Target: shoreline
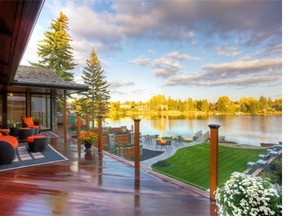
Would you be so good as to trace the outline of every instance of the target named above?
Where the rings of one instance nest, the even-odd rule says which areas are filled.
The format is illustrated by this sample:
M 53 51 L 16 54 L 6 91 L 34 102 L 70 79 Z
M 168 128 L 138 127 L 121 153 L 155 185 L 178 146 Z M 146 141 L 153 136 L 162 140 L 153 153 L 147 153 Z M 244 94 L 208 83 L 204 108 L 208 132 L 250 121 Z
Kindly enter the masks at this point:
M 219 145 L 227 147 L 238 148 L 254 149 L 266 149 L 270 147 L 267 146 L 256 146 L 245 144 L 239 144 L 234 142 L 224 141 L 224 142 L 222 141 L 218 143 L 220 144 Z

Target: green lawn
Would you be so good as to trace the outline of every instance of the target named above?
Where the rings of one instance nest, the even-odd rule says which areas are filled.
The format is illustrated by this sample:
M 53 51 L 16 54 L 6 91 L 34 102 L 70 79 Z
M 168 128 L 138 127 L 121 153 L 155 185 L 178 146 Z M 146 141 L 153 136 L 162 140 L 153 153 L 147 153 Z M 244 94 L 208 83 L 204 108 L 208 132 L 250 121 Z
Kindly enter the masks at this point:
M 198 145 L 180 149 L 171 157 L 163 161 L 157 163 L 152 166 L 153 170 L 157 171 L 169 176 L 185 182 L 203 189 L 209 189 L 209 177 L 210 155 L 210 147 L 208 143 L 203 143 Z M 219 170 L 218 183 L 221 187 L 229 178 L 231 174 L 236 171 L 241 172 L 245 171 L 247 167 L 247 162 L 252 161 L 256 162 L 258 159 L 258 154 L 266 154 L 266 149 L 253 149 L 233 148 L 229 147 L 219 146 Z

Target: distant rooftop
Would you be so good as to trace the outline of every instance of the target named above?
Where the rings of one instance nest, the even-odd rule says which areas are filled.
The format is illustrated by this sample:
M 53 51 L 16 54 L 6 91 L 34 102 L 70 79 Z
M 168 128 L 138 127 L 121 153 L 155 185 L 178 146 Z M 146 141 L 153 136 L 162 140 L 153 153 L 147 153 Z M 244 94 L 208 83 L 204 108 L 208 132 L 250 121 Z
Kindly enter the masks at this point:
M 40 88 L 47 88 L 62 89 L 71 90 L 82 91 L 86 91 L 90 88 L 87 85 L 83 84 L 78 84 L 74 82 L 70 81 L 66 81 L 62 78 L 56 74 L 56 72 L 50 69 L 45 68 L 41 68 L 30 66 L 22 66 L 20 65 L 17 70 L 16 74 L 12 83 L 12 85 L 23 86 L 35 87 Z

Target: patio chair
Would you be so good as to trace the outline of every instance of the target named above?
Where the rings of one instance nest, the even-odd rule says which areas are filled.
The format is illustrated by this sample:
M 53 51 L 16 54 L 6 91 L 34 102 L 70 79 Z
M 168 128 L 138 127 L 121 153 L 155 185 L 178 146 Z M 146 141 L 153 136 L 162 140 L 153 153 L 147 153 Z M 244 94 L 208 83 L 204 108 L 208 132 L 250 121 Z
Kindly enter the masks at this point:
M 177 136 L 174 140 L 176 146 L 183 146 L 183 144 L 184 138 L 181 136 Z
M 156 149 L 158 149 L 159 146 L 161 148 L 162 145 L 160 140 L 158 139 L 156 139 L 155 148 Z
M 41 130 L 40 125 L 33 121 L 32 117 L 23 117 L 22 120 L 22 126 L 25 127 L 33 128 L 34 129 L 34 133 L 32 134 L 39 134 Z
M 15 137 L 11 136 L 6 136 L 1 133 L 0 134 L 0 164 L 7 164 L 12 162 L 15 158 L 15 150 L 18 146 L 18 141 Z
M 170 148 L 171 150 L 172 148 L 172 141 L 171 140 L 167 140 L 165 146 L 166 144 L 166 150 Z

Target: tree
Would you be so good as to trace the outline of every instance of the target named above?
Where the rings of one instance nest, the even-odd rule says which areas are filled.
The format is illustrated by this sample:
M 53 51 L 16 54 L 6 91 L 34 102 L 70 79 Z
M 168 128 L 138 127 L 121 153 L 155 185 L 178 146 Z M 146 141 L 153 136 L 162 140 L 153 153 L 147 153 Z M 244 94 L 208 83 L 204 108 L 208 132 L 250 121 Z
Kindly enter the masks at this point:
M 166 105 L 166 99 L 164 95 L 156 95 L 152 97 L 151 98 L 149 101 L 150 110 L 155 111 L 163 111 L 161 110 L 165 109 Z
M 259 103 L 261 111 L 262 110 L 266 110 L 268 106 L 268 101 L 266 97 L 262 96 L 259 98 Z
M 90 113 L 92 122 L 92 129 L 96 128 L 94 124 L 96 115 L 105 115 L 109 111 L 108 106 L 109 105 L 110 93 L 108 89 L 109 85 L 108 84 L 106 79 L 105 81 L 104 71 L 102 67 L 94 49 L 93 48 L 90 54 L 90 58 L 86 60 L 86 65 L 83 70 L 83 75 L 81 76 L 85 84 L 89 85 L 89 89 L 87 92 L 83 92 L 81 97 L 79 101 L 82 111 L 82 113 Z
M 217 111 L 224 113 L 233 112 L 234 109 L 233 104 L 229 97 L 227 96 L 224 96 L 220 97 L 217 101 Z
M 250 106 L 250 111 L 252 114 L 256 114 L 259 113 L 260 107 L 259 103 L 256 99 L 253 101 L 251 101 Z
M 201 107 L 201 111 L 204 112 L 208 112 L 209 110 L 209 103 L 207 99 L 204 99 L 202 102 Z
M 44 34 L 45 38 L 38 43 L 38 49 L 37 53 L 39 58 L 38 63 L 29 63 L 34 66 L 47 68 L 52 69 L 62 78 L 67 81 L 73 81 L 73 74 L 71 71 L 75 68 L 76 64 L 74 62 L 72 50 L 70 43 L 72 41 L 67 31 L 69 30 L 68 25 L 68 19 L 66 15 L 60 12 L 59 16 L 56 20 L 52 20 L 50 27 L 49 26 L 50 31 L 46 31 Z

